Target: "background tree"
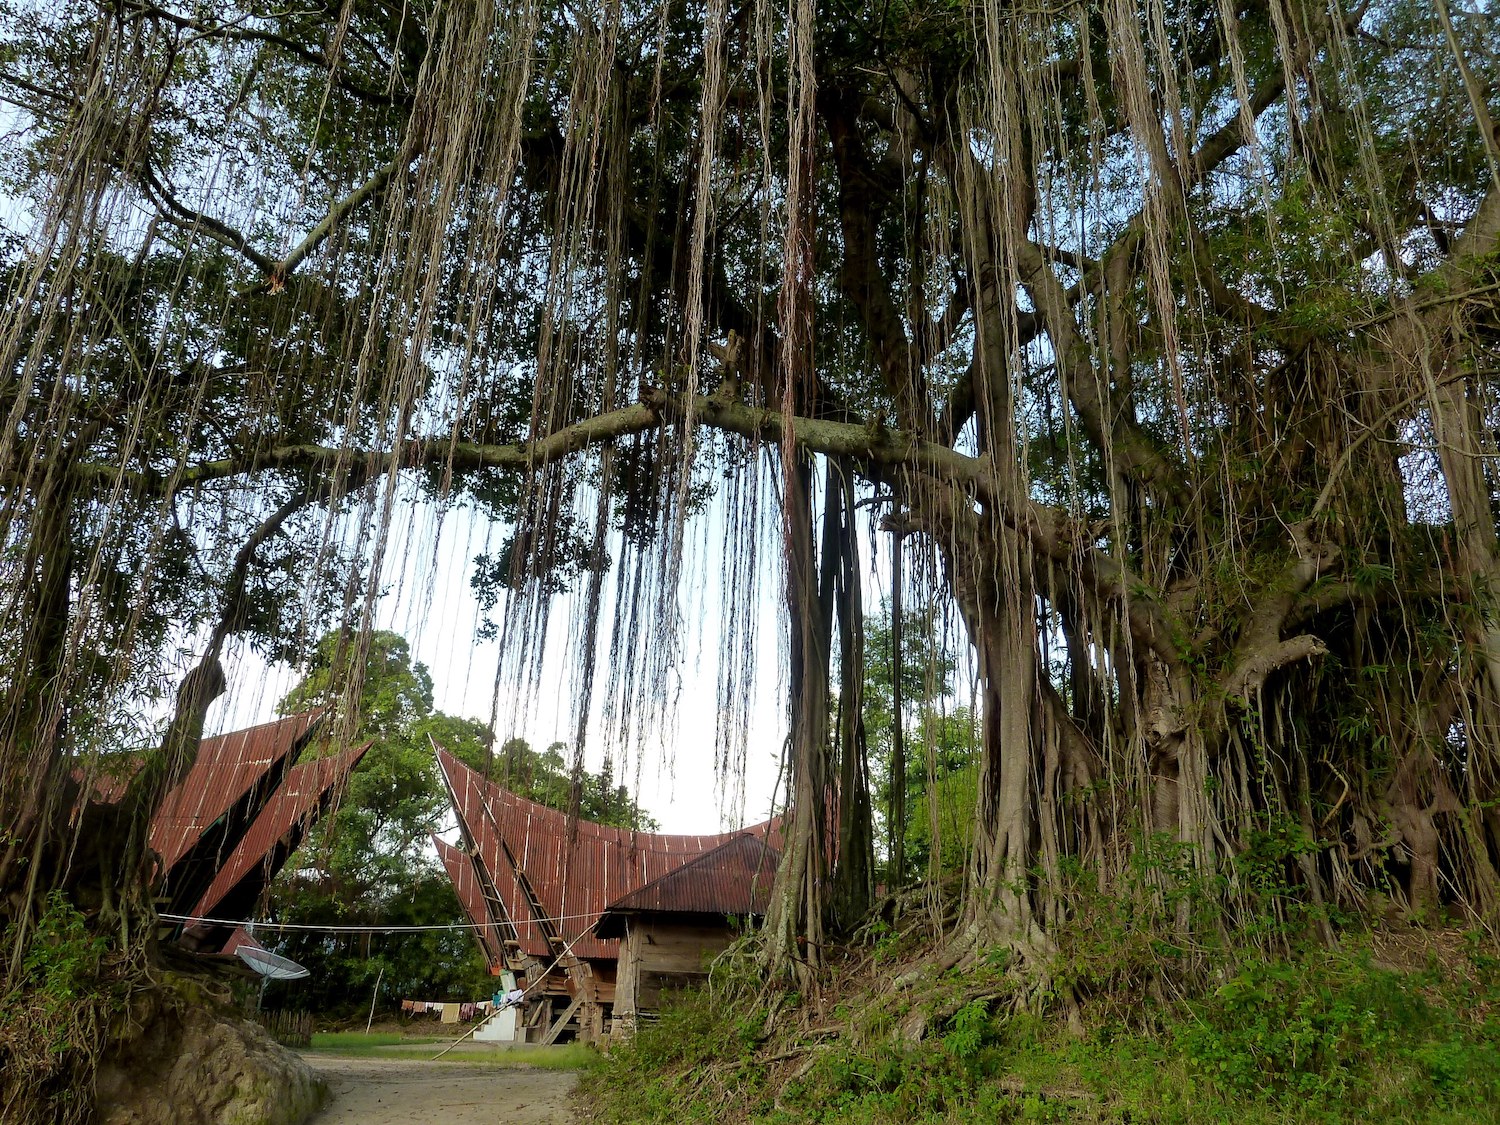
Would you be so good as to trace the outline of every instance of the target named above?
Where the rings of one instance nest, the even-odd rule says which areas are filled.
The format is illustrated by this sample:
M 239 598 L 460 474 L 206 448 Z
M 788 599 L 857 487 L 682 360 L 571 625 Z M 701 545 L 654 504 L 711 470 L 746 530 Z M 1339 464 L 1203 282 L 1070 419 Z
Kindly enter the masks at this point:
M 575 780 L 567 743 L 555 742 L 542 751 L 535 751 L 525 739 L 514 737 L 502 744 L 493 763 L 479 763 L 465 759 L 477 769 L 488 769 L 499 784 L 520 796 L 560 811 L 569 811 L 574 805 L 573 795 L 576 784 L 579 795 L 575 812 L 579 818 L 601 824 L 643 831 L 657 831 L 660 825 L 632 796 L 628 787 L 603 772 L 585 772 Z
M 266 921 L 302 926 L 354 927 L 388 925 L 463 926 L 467 919 L 431 846 L 430 834 L 452 828 L 452 816 L 429 736 L 473 764 L 487 757 L 492 737 L 486 725 L 433 710 L 433 683 L 427 667 L 411 659 L 408 643 L 396 633 L 372 634 L 362 677 L 351 672 L 353 654 L 347 633 L 335 630 L 320 640 L 306 674 L 278 705 L 280 713 L 347 706 L 350 685 L 358 685 L 353 722 L 334 727 L 352 730 L 352 739 L 372 744 L 349 779 L 334 811 L 316 824 L 269 889 L 263 912 Z M 266 944 L 310 969 L 309 979 L 267 988 L 266 1003 L 338 1015 L 368 1009 L 378 980 L 385 1010 L 393 997 L 482 999 L 492 987 L 487 966 L 471 933 L 461 928 L 404 934 L 343 934 L 295 930 L 271 932 Z
M 938 791 L 936 852 L 942 856 L 940 870 L 950 874 L 964 868 L 971 832 L 977 750 L 977 730 L 972 712 L 955 700 L 957 661 L 938 630 L 939 623 L 932 614 L 912 610 L 904 614 L 901 667 L 903 714 L 907 745 L 901 779 L 893 774 L 893 737 L 896 720 L 893 675 L 896 665 L 892 620 L 888 606 L 865 620 L 864 724 L 869 747 L 877 839 L 882 840 L 886 867 L 882 879 L 891 889 L 938 872 L 929 867 L 935 851 L 931 790 Z M 903 786 L 901 833 L 903 869 L 895 870 L 895 786 Z

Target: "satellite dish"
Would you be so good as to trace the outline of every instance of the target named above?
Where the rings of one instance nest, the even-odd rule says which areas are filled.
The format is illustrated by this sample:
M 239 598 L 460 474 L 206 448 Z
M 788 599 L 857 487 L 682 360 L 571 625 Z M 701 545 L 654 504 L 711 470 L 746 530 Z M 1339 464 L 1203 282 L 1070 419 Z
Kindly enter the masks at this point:
M 296 980 L 310 976 L 310 971 L 296 962 L 258 947 L 242 945 L 234 951 L 238 957 L 268 980 Z

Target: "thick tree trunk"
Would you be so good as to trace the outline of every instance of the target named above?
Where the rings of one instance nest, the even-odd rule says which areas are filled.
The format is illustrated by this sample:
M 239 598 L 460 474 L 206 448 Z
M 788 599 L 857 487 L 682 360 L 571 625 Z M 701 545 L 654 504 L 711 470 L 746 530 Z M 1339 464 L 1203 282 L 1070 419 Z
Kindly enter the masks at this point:
M 828 507 L 836 526 L 835 599 L 839 634 L 840 686 L 836 747 L 837 791 L 834 803 L 837 814 L 837 845 L 834 871 L 833 916 L 839 928 L 848 931 L 866 915 L 874 898 L 873 831 L 866 736 L 864 721 L 864 612 L 858 548 L 855 535 L 853 478 L 847 466 L 839 465 L 836 473 L 830 465 Z
M 792 977 L 804 992 L 814 987 L 823 944 L 828 865 L 826 820 L 828 796 L 827 743 L 830 618 L 823 613 L 813 544 L 810 460 L 801 457 L 794 471 L 788 474 L 785 499 L 787 530 L 787 566 L 786 589 L 790 627 L 789 826 L 766 920 L 768 968 L 773 979 Z
M 1037 924 L 1031 873 L 1039 765 L 1044 748 L 1032 721 L 1037 712 L 1037 642 L 1033 584 L 1020 542 L 1012 530 L 1000 528 L 978 549 L 955 554 L 951 559 L 956 597 L 978 655 L 981 696 L 981 737 L 975 834 L 966 889 L 965 923 L 953 953 L 963 957 L 986 945 L 1008 945 L 1027 959 L 1042 954 L 1049 944 Z

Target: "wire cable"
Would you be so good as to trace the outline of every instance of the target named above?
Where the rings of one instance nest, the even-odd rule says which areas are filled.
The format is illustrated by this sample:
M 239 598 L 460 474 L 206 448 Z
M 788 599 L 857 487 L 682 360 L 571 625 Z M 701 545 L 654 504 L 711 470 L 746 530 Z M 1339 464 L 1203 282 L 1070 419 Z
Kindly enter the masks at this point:
M 229 919 L 162 913 L 157 916 L 165 921 L 188 924 L 200 924 L 261 929 L 265 930 L 355 934 L 366 933 L 411 933 L 441 931 L 474 930 L 515 926 L 540 925 L 544 922 L 555 923 L 587 919 L 598 919 L 602 911 L 585 914 L 567 915 L 542 919 L 531 918 L 515 923 L 502 921 L 482 923 L 466 922 L 443 924 L 336 925 Z

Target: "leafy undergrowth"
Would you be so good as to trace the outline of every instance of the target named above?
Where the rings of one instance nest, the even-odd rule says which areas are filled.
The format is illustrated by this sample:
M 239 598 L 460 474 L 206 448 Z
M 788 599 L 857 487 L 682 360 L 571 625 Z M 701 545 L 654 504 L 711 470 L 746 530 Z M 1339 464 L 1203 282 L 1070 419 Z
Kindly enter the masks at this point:
M 721 964 L 705 991 L 685 995 L 627 1044 L 616 1048 L 584 1080 L 584 1096 L 594 1121 L 607 1125 L 663 1122 L 885 1125 L 1009 1122 L 1467 1122 L 1500 1120 L 1500 963 L 1489 944 L 1472 940 L 1396 964 L 1389 948 L 1372 942 L 1280 960 L 1252 959 L 1195 995 L 1141 997 L 1126 1005 L 1101 996 L 1087 1001 L 1070 1031 L 1063 1009 L 1046 994 L 1024 996 L 998 956 L 995 966 L 945 974 L 930 972 L 897 989 L 901 967 L 867 957 L 846 965 L 817 1006 L 780 996 L 781 1013 L 768 1036 L 766 1000 Z
M 87 919 L 60 890 L 50 893 L 8 990 L 0 991 L 0 1122 L 65 1122 L 87 1119 L 87 1103 L 79 1092 L 91 1088 L 94 1069 L 109 1037 L 110 1028 L 125 1012 L 139 969 L 125 956 L 113 951 L 108 939 L 92 930 Z M 20 939 L 13 925 L 0 934 L 0 949 L 12 950 Z

